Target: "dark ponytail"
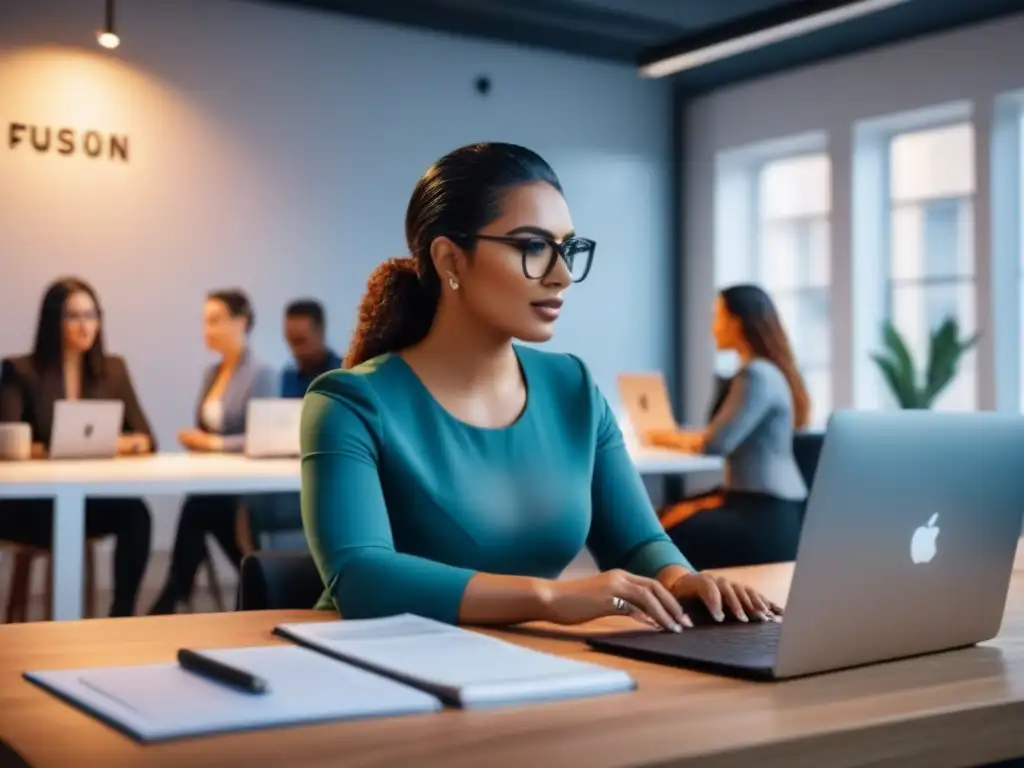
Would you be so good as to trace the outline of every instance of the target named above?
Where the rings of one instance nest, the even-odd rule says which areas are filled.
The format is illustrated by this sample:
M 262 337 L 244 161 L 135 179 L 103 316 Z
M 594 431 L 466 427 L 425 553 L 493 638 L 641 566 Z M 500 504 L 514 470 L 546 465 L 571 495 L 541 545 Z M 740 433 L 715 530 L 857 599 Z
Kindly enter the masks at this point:
M 468 250 L 473 244 L 472 235 L 500 216 L 504 193 L 513 187 L 538 182 L 548 183 L 561 192 L 561 186 L 553 170 L 539 155 L 521 146 L 503 143 L 480 143 L 462 147 L 444 156 L 427 171 L 414 188 L 407 210 L 405 224 L 406 238 L 411 257 L 389 260 L 379 265 L 370 276 L 359 310 L 358 323 L 344 361 L 344 368 L 350 368 L 387 352 L 396 352 L 422 341 L 432 327 L 441 293 L 440 280 L 430 254 L 432 242 L 439 237 L 447 237 Z
M 380 355 L 416 344 L 425 337 L 432 323 L 437 304 L 439 286 L 435 272 L 432 280 L 422 280 L 418 273 L 416 260 L 412 258 L 397 258 L 387 260 L 376 267 L 370 277 L 359 308 L 357 330 L 349 347 L 343 367 L 350 368 Z

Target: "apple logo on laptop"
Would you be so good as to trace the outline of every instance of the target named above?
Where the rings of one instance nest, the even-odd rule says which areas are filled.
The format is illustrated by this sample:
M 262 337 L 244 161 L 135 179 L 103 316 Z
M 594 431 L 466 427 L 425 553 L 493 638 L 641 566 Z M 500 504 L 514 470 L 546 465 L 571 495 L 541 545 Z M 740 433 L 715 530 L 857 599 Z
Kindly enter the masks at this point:
M 638 402 L 639 408 L 643 411 L 647 411 L 649 406 L 648 399 L 646 395 L 640 395 Z
M 914 532 L 911 540 L 910 551 L 912 561 L 916 564 L 927 563 L 933 559 L 937 551 L 936 541 L 940 531 L 936 524 L 938 519 L 938 512 L 931 516 L 926 525 L 918 527 Z
M 87 424 L 84 428 L 84 437 L 87 439 L 91 438 L 92 434 L 93 434 L 94 428 L 92 424 Z

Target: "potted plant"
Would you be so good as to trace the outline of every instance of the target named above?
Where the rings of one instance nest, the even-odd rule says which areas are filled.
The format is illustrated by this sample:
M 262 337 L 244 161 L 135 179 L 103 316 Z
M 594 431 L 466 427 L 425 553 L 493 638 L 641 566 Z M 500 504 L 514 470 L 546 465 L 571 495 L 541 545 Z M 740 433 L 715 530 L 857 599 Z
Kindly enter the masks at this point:
M 976 344 L 979 334 L 961 339 L 958 321 L 953 317 L 949 317 L 930 335 L 928 358 L 923 381 L 919 379 L 917 367 L 904 340 L 891 322 L 887 321 L 883 327 L 884 352 L 872 355 L 900 407 L 904 409 L 927 409 L 931 407 L 939 395 L 955 378 L 963 355 Z

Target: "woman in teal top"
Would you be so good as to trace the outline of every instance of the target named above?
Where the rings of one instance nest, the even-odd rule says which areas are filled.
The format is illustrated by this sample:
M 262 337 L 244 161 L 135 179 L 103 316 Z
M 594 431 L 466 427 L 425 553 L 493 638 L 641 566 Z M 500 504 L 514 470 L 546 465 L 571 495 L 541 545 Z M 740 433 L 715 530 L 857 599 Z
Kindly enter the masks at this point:
M 741 619 L 773 620 L 781 610 L 751 589 L 693 569 L 660 526 L 608 405 L 578 358 L 513 345 L 513 339 L 538 343 L 550 339 L 567 287 L 587 277 L 595 243 L 577 236 L 556 175 L 538 155 L 519 146 L 489 142 L 456 149 L 432 166 L 416 186 L 405 219 L 411 258 L 388 260 L 371 275 L 345 368 L 315 379 L 305 399 L 302 430 L 302 505 L 305 531 L 326 587 L 323 608 L 332 603 L 349 619 L 409 612 L 457 624 L 510 624 L 533 620 L 575 623 L 623 612 L 675 632 L 690 624 L 679 601 L 700 598 L 720 621 L 728 610 Z M 574 581 L 556 579 L 585 545 L 592 551 L 603 573 Z

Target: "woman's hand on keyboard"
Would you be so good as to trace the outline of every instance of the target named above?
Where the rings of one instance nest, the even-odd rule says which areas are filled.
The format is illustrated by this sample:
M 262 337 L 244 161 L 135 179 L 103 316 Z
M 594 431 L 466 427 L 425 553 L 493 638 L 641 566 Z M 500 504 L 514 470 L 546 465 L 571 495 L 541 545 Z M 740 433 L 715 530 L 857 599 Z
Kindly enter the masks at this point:
M 720 622 L 725 620 L 726 610 L 742 622 L 752 619 L 759 621 L 777 621 L 782 617 L 783 609 L 751 587 L 733 582 L 724 577 L 709 573 L 702 572 L 685 574 L 672 584 L 670 591 L 675 597 L 682 601 L 698 599 L 703 602 L 714 619 Z
M 634 575 L 622 570 L 611 570 L 587 578 L 550 582 L 545 599 L 547 620 L 561 624 L 577 624 L 613 615 L 630 615 L 645 623 L 676 632 L 693 625 L 676 599 L 658 580 Z

